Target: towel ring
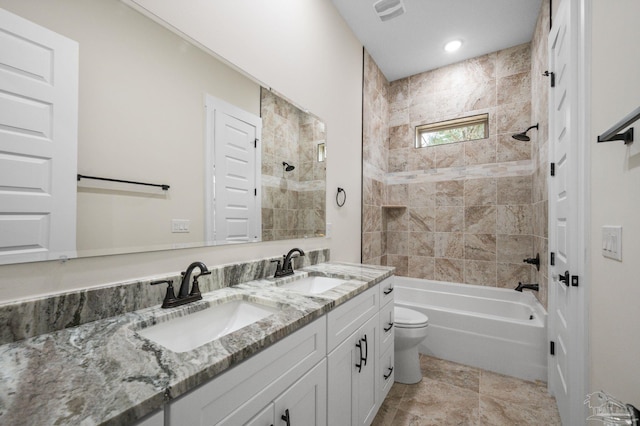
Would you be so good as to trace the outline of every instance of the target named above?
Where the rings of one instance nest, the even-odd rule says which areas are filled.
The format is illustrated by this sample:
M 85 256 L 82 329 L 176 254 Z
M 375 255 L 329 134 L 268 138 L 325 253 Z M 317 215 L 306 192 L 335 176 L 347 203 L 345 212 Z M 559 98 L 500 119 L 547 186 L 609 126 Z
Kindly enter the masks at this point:
M 337 188 L 336 201 L 337 205 L 340 207 L 344 206 L 344 205 L 346 201 L 346 192 L 343 188 L 339 187 Z M 340 194 L 343 193 L 342 202 L 340 202 Z

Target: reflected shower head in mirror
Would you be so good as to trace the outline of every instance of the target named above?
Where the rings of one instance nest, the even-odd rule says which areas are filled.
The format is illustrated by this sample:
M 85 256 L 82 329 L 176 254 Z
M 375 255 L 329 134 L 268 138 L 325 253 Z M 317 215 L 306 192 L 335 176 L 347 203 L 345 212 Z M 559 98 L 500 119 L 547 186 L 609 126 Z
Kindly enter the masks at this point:
M 530 137 L 526 133 L 533 128 L 538 129 L 539 125 L 537 124 L 527 128 L 524 132 L 513 134 L 512 137 L 513 138 L 520 141 L 530 141 Z
M 295 168 L 296 167 L 287 163 L 288 162 L 283 162 L 283 167 L 285 171 L 289 172 L 294 170 Z

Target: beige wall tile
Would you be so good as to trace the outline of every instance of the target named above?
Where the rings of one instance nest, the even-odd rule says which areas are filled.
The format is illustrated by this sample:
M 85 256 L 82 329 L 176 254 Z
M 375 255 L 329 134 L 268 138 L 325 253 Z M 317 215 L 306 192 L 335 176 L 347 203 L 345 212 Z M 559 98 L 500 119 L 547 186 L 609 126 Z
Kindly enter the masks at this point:
M 470 260 L 465 260 L 465 274 L 464 283 L 488 286 L 496 286 L 496 263 L 494 262 Z
M 524 258 L 532 257 L 533 245 L 533 237 L 530 235 L 497 235 L 497 250 L 498 260 L 501 262 L 518 264 L 522 262 Z
M 408 258 L 408 272 L 410 277 L 425 279 L 435 279 L 435 259 L 432 257 L 427 257 L 411 255 Z
M 462 232 L 464 228 L 464 207 L 436 207 L 436 232 Z
M 465 246 L 464 253 L 465 259 L 472 260 L 496 261 L 496 235 L 492 234 L 464 234 L 464 242 Z
M 531 66 L 531 50 L 530 43 L 526 43 L 503 50 L 497 52 L 496 67 L 496 77 L 502 77 L 528 71 Z
M 386 231 L 400 231 L 409 232 L 409 212 L 405 207 L 400 209 L 383 209 L 383 226 Z
M 430 206 L 428 207 L 413 207 L 409 208 L 409 231 L 414 232 L 435 232 L 435 207 Z
M 434 245 L 435 245 L 433 232 L 409 232 L 409 247 L 408 254 L 413 256 L 434 257 Z
M 387 247 L 387 253 L 395 255 L 408 255 L 409 232 L 404 232 L 386 231 Z
M 459 206 L 464 205 L 464 188 L 465 182 L 462 180 L 454 180 L 450 181 L 436 182 L 436 206 Z
M 497 234 L 509 234 L 516 235 L 531 234 L 533 229 L 532 224 L 532 208 L 530 204 L 525 205 L 501 205 L 497 206 Z
M 408 204 L 412 207 L 431 206 L 435 206 L 436 182 L 420 182 L 418 183 L 411 183 L 408 188 L 409 198 L 410 203 Z
M 532 282 L 532 266 L 527 264 L 521 263 L 517 264 L 515 263 L 509 263 L 497 262 L 497 286 L 504 288 L 515 288 L 519 282 L 528 283 Z
M 532 199 L 532 178 L 530 174 L 529 176 L 519 176 L 498 178 L 497 183 L 497 203 L 505 205 L 512 204 L 530 204 Z
M 435 233 L 435 257 L 442 258 L 451 258 L 464 259 L 464 233 L 455 233 L 451 232 L 441 233 Z
M 465 155 L 464 164 L 467 165 L 488 164 L 495 163 L 497 159 L 496 152 L 497 154 L 496 137 L 495 135 L 485 139 L 465 142 Z
M 496 219 L 497 215 L 495 206 L 471 206 L 469 207 L 465 207 L 465 233 L 484 234 L 496 234 Z
M 519 141 L 512 138 L 511 134 L 500 134 L 497 138 L 497 156 L 496 161 L 499 162 L 530 160 L 532 155 L 532 146 L 530 142 Z M 521 130 L 523 131 L 527 128 Z
M 495 205 L 497 198 L 497 182 L 495 178 L 488 178 L 484 179 L 469 179 L 464 182 L 464 206 L 485 205 Z
M 435 280 L 462 283 L 464 279 L 464 261 L 459 259 L 437 258 L 435 260 Z

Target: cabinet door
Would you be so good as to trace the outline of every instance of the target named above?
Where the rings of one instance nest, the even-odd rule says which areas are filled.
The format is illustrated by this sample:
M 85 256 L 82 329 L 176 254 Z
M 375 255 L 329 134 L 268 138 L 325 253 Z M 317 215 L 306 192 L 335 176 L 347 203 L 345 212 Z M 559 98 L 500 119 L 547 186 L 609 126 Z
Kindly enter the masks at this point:
M 266 407 L 259 413 L 245 424 L 245 426 L 272 426 L 275 424 L 274 421 L 274 405 L 275 404 L 271 403 Z
M 327 406 L 326 398 L 327 394 L 326 375 L 327 367 L 326 360 L 323 360 L 294 384 L 274 401 L 275 405 L 275 413 L 276 419 L 275 425 L 290 426 L 327 426 Z
M 333 351 L 327 357 L 328 362 L 327 366 L 328 370 L 327 378 L 328 386 L 328 424 L 332 426 L 349 426 L 354 425 L 352 411 L 352 398 L 354 394 L 354 385 L 353 381 L 358 373 L 358 368 L 354 366 L 360 361 L 360 353 L 357 346 L 361 341 L 361 336 L 357 330 L 343 342 Z
M 360 328 L 328 355 L 328 424 L 334 426 L 369 425 L 375 416 L 377 407 L 376 375 L 378 359 L 376 352 L 378 320 L 378 315 L 374 315 Z
M 359 334 L 362 340 L 363 351 L 363 363 L 361 371 L 357 373 L 355 368 L 354 392 L 353 407 L 355 418 L 354 425 L 367 425 L 371 424 L 377 411 L 377 402 L 376 377 L 378 369 L 378 355 L 375 351 L 379 344 L 378 341 L 379 336 L 378 332 L 379 324 L 379 320 L 378 315 L 375 315 L 360 329 Z

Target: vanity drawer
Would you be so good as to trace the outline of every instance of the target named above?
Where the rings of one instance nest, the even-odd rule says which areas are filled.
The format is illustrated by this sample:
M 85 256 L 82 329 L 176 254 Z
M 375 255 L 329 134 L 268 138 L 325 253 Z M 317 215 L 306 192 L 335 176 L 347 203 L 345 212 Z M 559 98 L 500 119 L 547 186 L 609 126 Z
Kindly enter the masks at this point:
M 327 352 L 331 352 L 335 348 L 349 336 L 359 328 L 379 310 L 379 294 L 378 285 L 361 294 L 339 306 L 334 310 L 329 312 L 327 318 Z
M 378 284 L 380 301 L 380 306 L 382 306 L 394 300 L 394 276 L 392 276 L 387 278 Z
M 389 348 L 393 346 L 394 338 L 394 303 L 388 303 L 381 308 L 379 318 L 380 342 L 380 347 L 379 351 L 380 357 Z
M 380 405 L 382 403 L 388 394 L 394 382 L 394 351 L 392 347 L 381 355 L 378 364 L 377 363 L 378 368 L 376 380 L 377 400 Z

